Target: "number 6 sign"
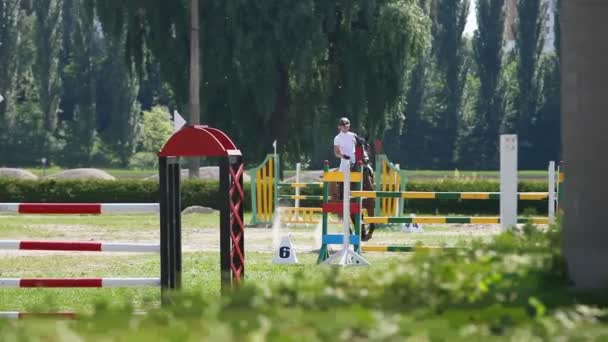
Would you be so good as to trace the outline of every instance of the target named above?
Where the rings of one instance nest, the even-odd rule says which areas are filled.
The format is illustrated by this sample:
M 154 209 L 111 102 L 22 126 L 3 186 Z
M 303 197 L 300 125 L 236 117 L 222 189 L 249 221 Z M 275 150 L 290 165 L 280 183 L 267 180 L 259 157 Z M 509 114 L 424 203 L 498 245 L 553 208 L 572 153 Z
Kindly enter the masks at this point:
M 297 258 L 295 254 L 295 250 L 290 240 L 289 236 L 284 236 L 281 238 L 281 242 L 274 256 L 273 261 L 274 264 L 297 264 L 298 262 Z

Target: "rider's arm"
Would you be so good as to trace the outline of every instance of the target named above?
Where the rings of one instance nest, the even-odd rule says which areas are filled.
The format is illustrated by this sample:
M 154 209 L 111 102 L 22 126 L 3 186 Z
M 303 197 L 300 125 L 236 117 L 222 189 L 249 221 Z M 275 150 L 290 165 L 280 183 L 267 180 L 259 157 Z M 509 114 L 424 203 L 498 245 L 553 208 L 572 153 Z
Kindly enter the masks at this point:
M 341 158 L 343 157 L 341 152 L 340 147 L 339 145 L 334 145 L 334 154 L 337 158 Z
M 350 156 L 346 155 L 343 155 L 341 152 L 339 145 L 334 145 L 334 153 L 337 158 L 350 159 Z

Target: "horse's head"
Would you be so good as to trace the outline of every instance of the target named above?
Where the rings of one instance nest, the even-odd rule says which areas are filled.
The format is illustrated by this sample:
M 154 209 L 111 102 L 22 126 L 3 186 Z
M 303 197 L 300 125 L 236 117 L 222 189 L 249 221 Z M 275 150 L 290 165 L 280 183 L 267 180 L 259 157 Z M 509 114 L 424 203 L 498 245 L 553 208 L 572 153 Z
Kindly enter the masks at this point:
M 370 145 L 368 144 L 364 138 L 357 136 L 356 139 L 356 160 L 357 162 L 361 161 L 365 164 L 369 164 Z

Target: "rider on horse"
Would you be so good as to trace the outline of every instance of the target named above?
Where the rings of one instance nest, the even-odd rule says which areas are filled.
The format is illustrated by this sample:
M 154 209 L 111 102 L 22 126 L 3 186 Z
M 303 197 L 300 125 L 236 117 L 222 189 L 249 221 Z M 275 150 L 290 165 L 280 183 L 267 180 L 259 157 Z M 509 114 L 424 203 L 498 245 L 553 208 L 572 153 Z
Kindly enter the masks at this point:
M 350 129 L 350 122 L 348 118 L 344 117 L 339 120 L 338 125 L 340 132 L 334 139 L 334 154 L 341 160 L 340 169 L 342 172 L 349 170 L 353 171 L 357 170 L 358 165 L 362 165 L 363 181 L 363 190 L 368 190 L 373 191 L 375 188 L 373 177 L 373 170 L 371 166 L 367 151 L 369 146 L 364 139 L 349 131 Z M 366 232 L 365 225 L 362 223 L 361 237 L 364 242 L 371 238 L 376 225 L 370 224 L 369 232 Z M 374 199 L 363 199 L 363 206 L 367 211 L 368 215 L 373 215 L 374 203 Z M 339 189 L 338 198 L 342 199 L 343 192 L 342 183 L 339 183 Z

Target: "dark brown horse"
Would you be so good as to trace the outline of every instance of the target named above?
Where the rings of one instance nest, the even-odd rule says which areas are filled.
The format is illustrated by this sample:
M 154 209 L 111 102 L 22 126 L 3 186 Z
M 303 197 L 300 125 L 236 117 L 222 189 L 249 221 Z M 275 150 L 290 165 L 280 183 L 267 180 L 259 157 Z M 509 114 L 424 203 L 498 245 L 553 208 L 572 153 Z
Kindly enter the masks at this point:
M 363 190 L 370 191 L 375 191 L 374 172 L 369 159 L 369 145 L 363 138 L 357 138 L 356 153 L 356 162 L 351 171 L 362 171 L 363 177 L 362 182 Z M 332 182 L 334 183 L 330 183 L 330 201 L 335 202 L 342 202 L 343 194 L 342 183 Z M 366 198 L 362 200 L 362 206 L 365 210 L 368 216 L 374 216 L 375 200 L 372 198 Z M 375 224 L 369 224 L 369 231 L 366 229 L 365 224 L 361 223 L 361 237 L 363 241 L 367 241 L 372 238 L 373 233 L 375 229 Z M 360 185 L 357 183 L 351 183 L 351 191 L 360 189 Z M 355 216 L 353 213 L 350 218 L 353 223 L 355 222 Z M 361 169 L 359 168 L 358 164 L 361 164 Z M 362 212 L 362 221 L 364 216 Z

